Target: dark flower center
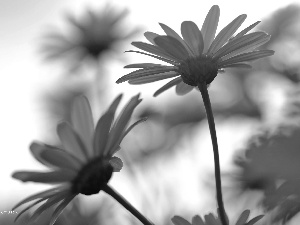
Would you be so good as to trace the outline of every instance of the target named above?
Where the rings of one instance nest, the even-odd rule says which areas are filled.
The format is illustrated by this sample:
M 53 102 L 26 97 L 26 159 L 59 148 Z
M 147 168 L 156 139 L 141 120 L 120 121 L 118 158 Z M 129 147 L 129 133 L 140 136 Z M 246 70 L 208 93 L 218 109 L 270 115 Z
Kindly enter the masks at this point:
M 196 57 L 186 59 L 184 62 L 180 63 L 179 67 L 179 71 L 181 75 L 183 82 L 189 85 L 193 86 L 197 86 L 201 83 L 205 82 L 206 84 L 210 84 L 218 74 L 218 62 L 209 57 L 204 55 Z
M 77 176 L 72 182 L 72 189 L 73 193 L 79 193 L 87 195 L 97 194 L 102 188 L 103 190 L 103 186 L 107 184 L 111 177 L 112 176 L 113 168 L 110 163 L 108 159 L 100 158 L 96 158 L 84 166 L 79 172 Z

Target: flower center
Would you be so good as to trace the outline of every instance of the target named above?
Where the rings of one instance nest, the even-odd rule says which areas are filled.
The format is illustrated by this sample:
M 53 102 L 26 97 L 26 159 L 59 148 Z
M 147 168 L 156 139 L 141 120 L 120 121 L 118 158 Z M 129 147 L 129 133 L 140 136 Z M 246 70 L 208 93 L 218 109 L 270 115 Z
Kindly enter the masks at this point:
M 216 61 L 211 58 L 210 57 L 201 55 L 196 57 L 186 59 L 184 62 L 180 63 L 179 67 L 179 71 L 181 75 L 183 82 L 189 85 L 193 86 L 197 86 L 201 83 L 205 82 L 206 84 L 210 84 L 218 74 L 218 66 L 217 61 Z
M 109 160 L 107 159 L 100 158 L 96 158 L 84 166 L 79 172 L 77 176 L 72 182 L 72 189 L 73 193 L 79 193 L 87 195 L 97 194 L 103 187 L 103 186 L 107 184 L 111 177 L 112 176 L 113 168 L 109 162 Z

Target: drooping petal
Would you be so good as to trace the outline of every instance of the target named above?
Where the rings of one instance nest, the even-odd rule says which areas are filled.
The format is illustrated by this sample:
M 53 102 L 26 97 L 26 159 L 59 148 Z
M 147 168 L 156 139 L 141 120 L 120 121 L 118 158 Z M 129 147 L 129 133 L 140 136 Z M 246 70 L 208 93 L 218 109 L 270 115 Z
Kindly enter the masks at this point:
M 159 35 L 153 32 L 145 32 L 144 35 L 148 41 L 152 43 L 154 45 L 156 45 L 154 41 L 154 38 L 158 37 Z
M 69 187 L 69 185 L 63 185 L 58 187 L 57 187 L 40 192 L 36 194 L 30 196 L 24 199 L 15 205 L 12 209 L 13 210 L 14 210 L 20 206 L 28 202 L 32 201 L 36 199 L 43 198 L 48 198 L 62 191 L 64 191 L 68 189 Z
M 212 55 L 228 41 L 231 36 L 232 38 L 232 36 L 245 20 L 247 16 L 248 15 L 242 14 L 236 18 L 230 23 L 220 31 L 220 32 L 216 37 L 209 48 L 208 53 L 210 55 Z
M 197 215 L 193 217 L 192 220 L 192 225 L 205 225 L 201 217 Z
M 54 224 L 59 216 L 68 204 L 73 200 L 76 195 L 73 195 L 66 197 L 56 208 L 51 217 L 50 224 L 50 225 L 54 225 Z
M 157 46 L 142 42 L 132 42 L 131 44 L 136 47 L 140 49 L 155 55 L 172 60 L 176 61 L 178 59 L 164 50 L 166 49 L 161 48 L 158 46 Z M 156 39 L 155 37 L 154 41 Z
M 37 172 L 25 171 L 21 171 L 13 173 L 12 177 L 21 181 L 25 182 L 32 181 L 30 182 L 49 183 L 57 183 L 68 182 L 72 180 L 76 177 L 77 173 L 71 170 L 70 170 L 62 169 L 64 170 L 60 170 L 48 172 Z
M 232 40 L 233 40 L 242 36 L 246 34 L 261 22 L 262 21 L 258 21 L 254 23 L 249 26 L 240 32 L 231 39 Z
M 178 77 L 174 79 L 169 82 L 156 91 L 153 96 L 155 97 L 157 96 L 168 89 L 178 84 L 182 81 L 182 78 L 180 77 Z
M 218 24 L 220 13 L 220 9 L 218 5 L 213 5 L 215 6 L 212 6 L 208 13 L 202 26 L 201 31 L 203 37 L 204 45 L 203 53 L 207 53 L 207 51 L 209 48 L 215 36 Z
M 264 217 L 264 215 L 260 215 L 260 216 L 255 217 L 249 221 L 246 225 L 253 225 L 258 221 Z
M 134 64 L 130 64 L 123 67 L 126 68 L 147 68 L 158 67 L 165 66 L 161 64 L 147 63 L 136 63 Z
M 120 172 L 121 168 L 122 170 L 123 164 L 123 163 L 121 159 L 117 157 L 116 158 L 115 156 L 111 158 L 109 162 L 113 168 L 113 171 L 116 172 Z
M 46 165 L 56 168 L 64 168 L 73 170 L 77 171 L 81 168 L 82 164 L 76 157 L 63 150 L 47 145 L 43 145 L 36 142 L 34 142 L 30 145 L 30 149 L 35 158 L 42 162 Z
M 62 144 L 65 150 L 66 150 L 72 154 L 76 155 L 78 158 L 83 159 L 87 159 L 87 152 L 86 148 L 81 139 L 79 136 L 67 122 L 61 122 L 57 127 L 57 133 Z
M 185 42 L 186 42 L 191 50 L 195 56 L 198 56 L 202 54 L 204 46 L 203 38 L 201 32 L 198 27 L 194 22 L 190 21 L 184 21 L 181 25 L 181 32 Z
M 192 92 L 193 86 L 192 86 L 185 84 L 183 81 L 181 82 L 178 84 L 177 83 L 176 89 L 176 93 L 181 96 L 186 94 L 190 92 L 191 90 Z
M 37 209 L 35 211 L 31 216 L 29 220 L 29 221 L 33 222 L 44 212 L 48 209 L 52 207 L 54 205 L 66 198 L 67 198 L 69 194 L 67 193 L 62 192 L 50 198 L 43 204 Z
M 123 76 L 117 80 L 117 83 L 120 83 L 129 80 L 144 77 L 153 75 L 161 73 L 173 71 L 177 69 L 177 67 L 171 66 L 163 66 L 159 67 L 156 67 L 144 69 L 140 69 L 132 72 L 128 74 Z
M 79 135 L 86 147 L 88 156 L 92 157 L 93 152 L 92 141 L 94 130 L 94 126 L 93 117 L 90 105 L 88 99 L 84 96 L 79 96 L 74 99 L 73 107 L 71 113 L 71 118 L 74 129 Z
M 122 97 L 121 93 L 119 96 L 115 98 L 115 99 L 107 111 L 98 121 L 96 128 L 94 140 L 94 145 L 95 155 L 99 155 L 103 154 L 104 151 L 107 144 L 110 129 L 111 129 L 113 121 L 115 116 L 115 112 L 122 98 Z
M 171 55 L 178 60 L 184 60 L 189 57 L 189 55 L 185 47 L 176 39 L 172 37 L 168 36 L 159 36 L 154 39 L 155 43 L 166 52 Z
M 40 199 L 31 204 L 22 210 L 23 211 L 18 212 L 18 214 L 16 218 L 15 216 L 14 222 L 16 222 L 20 217 L 24 213 L 39 203 L 46 200 L 46 198 L 41 198 L 43 199 Z
M 138 51 L 130 50 L 128 51 L 124 51 L 127 52 L 133 52 L 149 56 L 160 60 L 171 64 L 174 65 L 178 65 L 178 62 L 176 61 L 165 58 L 158 56 L 142 52 Z
M 246 222 L 250 214 L 250 210 L 246 210 L 242 212 L 242 213 L 238 219 L 236 223 L 236 225 L 242 225 L 246 224 Z
M 175 216 L 170 220 L 172 221 L 174 225 L 191 225 L 188 221 L 183 218 L 179 216 Z
M 118 146 L 119 146 L 122 136 L 122 134 L 128 123 L 134 110 L 136 107 L 141 101 L 141 99 L 139 99 L 139 94 L 135 96 L 134 96 L 123 109 L 116 120 L 116 121 L 110 132 L 108 142 L 104 151 L 103 156 L 107 155 L 111 156 L 111 151 L 115 151 L 113 150 Z
M 140 84 L 144 84 L 153 82 L 157 81 L 174 77 L 180 75 L 177 72 L 173 71 L 169 72 L 166 72 L 153 75 L 145 77 L 140 77 L 135 79 L 131 79 L 128 83 L 134 85 Z
M 242 49 L 242 51 L 246 49 L 251 48 L 257 44 L 263 41 L 264 42 L 266 37 L 268 41 L 269 40 L 269 36 L 266 33 L 262 32 L 255 32 L 243 36 L 232 41 L 227 44 L 218 50 L 213 56 L 213 58 L 219 58 L 225 56 L 230 53 Z
M 167 35 L 167 36 L 175 38 L 176 40 L 180 42 L 182 46 L 183 46 L 190 56 L 192 56 L 192 52 L 189 48 L 188 46 L 178 34 L 173 29 L 162 23 L 159 23 L 159 24 L 164 31 Z
M 256 51 L 255 51 L 238 55 L 223 61 L 219 63 L 220 68 L 221 67 L 225 66 L 229 64 L 233 64 L 242 62 L 251 61 L 261 58 L 273 55 L 274 53 L 274 51 L 272 50 L 258 50 Z

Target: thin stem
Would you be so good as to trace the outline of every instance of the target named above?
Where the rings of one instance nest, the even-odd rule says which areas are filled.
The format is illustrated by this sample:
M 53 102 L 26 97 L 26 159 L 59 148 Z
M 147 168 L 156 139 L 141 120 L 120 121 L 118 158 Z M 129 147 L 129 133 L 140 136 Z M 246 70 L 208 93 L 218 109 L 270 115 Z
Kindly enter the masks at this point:
M 221 181 L 220 165 L 218 147 L 217 137 L 216 132 L 213 113 L 209 96 L 206 83 L 199 83 L 198 87 L 201 93 L 205 108 L 209 126 L 211 137 L 213 147 L 215 171 L 216 192 L 217 201 L 219 210 L 220 212 L 221 221 L 223 225 L 227 225 L 228 223 L 227 222 L 225 210 L 223 202 L 222 192 Z
M 145 225 L 154 225 L 152 222 L 145 217 L 136 209 L 124 198 L 117 192 L 111 187 L 109 185 L 105 185 L 103 189 L 102 190 L 111 196 L 116 200 L 130 212 Z

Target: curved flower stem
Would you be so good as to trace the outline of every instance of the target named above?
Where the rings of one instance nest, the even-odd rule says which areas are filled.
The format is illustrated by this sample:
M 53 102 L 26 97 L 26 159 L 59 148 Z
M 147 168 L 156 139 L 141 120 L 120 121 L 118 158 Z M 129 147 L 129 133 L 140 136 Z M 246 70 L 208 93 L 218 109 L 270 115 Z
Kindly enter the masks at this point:
M 221 181 L 220 166 L 217 138 L 213 114 L 209 96 L 207 88 L 207 84 L 205 82 L 203 83 L 198 84 L 198 87 L 201 93 L 205 108 L 209 126 L 211 137 L 213 148 L 214 157 L 215 173 L 216 190 L 216 194 L 218 206 L 220 213 L 221 221 L 223 225 L 228 225 L 227 222 L 225 210 L 223 202 L 222 193 Z
M 110 187 L 107 183 L 103 188 L 102 190 L 111 196 L 127 209 L 129 211 L 138 219 L 145 225 L 155 225 L 145 217 L 136 209 L 124 198 L 117 192 L 111 187 Z

